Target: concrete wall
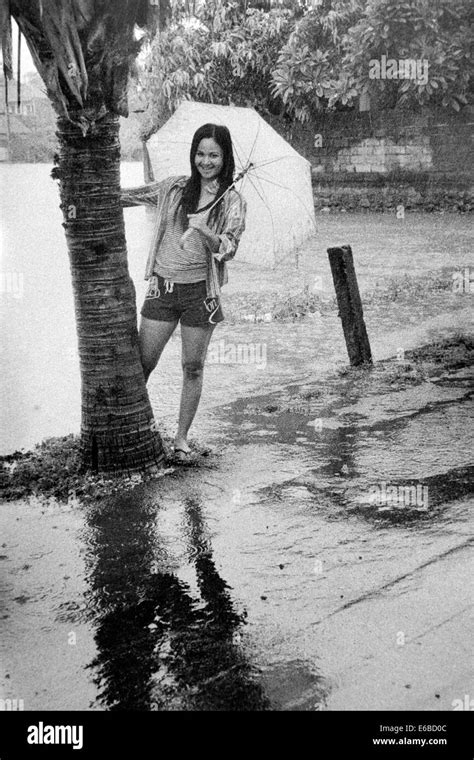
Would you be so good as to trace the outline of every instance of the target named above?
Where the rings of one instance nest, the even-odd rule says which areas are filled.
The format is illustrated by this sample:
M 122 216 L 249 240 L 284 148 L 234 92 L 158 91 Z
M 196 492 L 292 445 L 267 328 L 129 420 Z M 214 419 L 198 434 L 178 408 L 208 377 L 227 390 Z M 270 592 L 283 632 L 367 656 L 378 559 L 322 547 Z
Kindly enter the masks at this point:
M 433 166 L 433 156 L 428 135 L 418 134 L 401 144 L 388 137 L 369 137 L 353 145 L 336 149 L 335 154 L 325 161 L 333 172 L 375 172 L 384 173 L 398 169 L 419 170 L 430 170 Z
M 391 211 L 401 204 L 407 208 L 429 210 L 471 211 L 474 207 L 473 195 L 474 137 L 474 109 L 467 106 L 460 114 L 446 109 L 426 110 L 419 112 L 393 110 L 379 113 L 350 111 L 324 115 L 305 125 L 274 125 L 312 164 L 316 209 L 374 210 Z
M 378 113 L 350 111 L 323 115 L 309 124 L 296 126 L 291 130 L 292 144 L 306 156 L 316 170 L 326 173 L 346 172 L 370 173 L 387 173 L 395 170 L 430 171 L 454 175 L 471 171 L 474 164 L 474 147 L 473 142 L 474 110 L 470 107 L 457 114 L 446 109 L 428 110 L 417 113 L 393 110 Z

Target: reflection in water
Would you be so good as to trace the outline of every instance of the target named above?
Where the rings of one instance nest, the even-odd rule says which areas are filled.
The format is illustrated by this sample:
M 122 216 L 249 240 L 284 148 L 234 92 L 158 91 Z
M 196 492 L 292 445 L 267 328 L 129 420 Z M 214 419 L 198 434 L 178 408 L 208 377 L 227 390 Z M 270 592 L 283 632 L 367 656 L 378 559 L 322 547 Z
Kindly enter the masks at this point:
M 357 448 L 359 444 L 359 430 L 355 427 L 342 425 L 333 430 L 325 431 L 324 442 L 327 464 L 319 469 L 319 472 L 332 476 L 349 476 L 353 477 L 357 475 L 357 469 L 355 459 Z
M 137 489 L 134 493 L 119 495 L 102 506 L 96 505 L 89 516 L 90 572 L 91 600 L 97 621 L 96 641 L 98 653 L 91 665 L 99 692 L 99 706 L 111 710 L 262 710 L 270 707 L 240 644 L 238 632 L 246 616 L 235 611 L 228 587 L 216 570 L 199 503 L 193 497 L 185 501 L 185 533 L 189 558 L 195 569 L 200 600 L 193 598 L 190 587 L 169 570 L 170 563 L 163 540 L 157 533 L 157 508 L 146 501 L 144 489 Z

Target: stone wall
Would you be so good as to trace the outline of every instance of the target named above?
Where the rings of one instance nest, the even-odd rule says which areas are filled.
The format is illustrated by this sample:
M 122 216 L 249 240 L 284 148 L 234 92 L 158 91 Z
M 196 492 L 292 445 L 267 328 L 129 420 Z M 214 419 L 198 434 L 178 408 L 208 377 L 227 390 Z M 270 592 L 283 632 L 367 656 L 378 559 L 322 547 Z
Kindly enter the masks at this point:
M 402 203 L 406 208 L 431 210 L 470 211 L 473 207 L 473 180 L 474 150 L 473 141 L 474 109 L 467 106 L 460 114 L 445 109 L 425 110 L 418 112 L 395 110 L 378 113 L 349 111 L 323 115 L 308 124 L 286 126 L 276 121 L 273 126 L 312 163 L 316 208 L 330 208 L 392 210 Z
M 421 134 L 414 134 L 406 139 L 398 142 L 389 137 L 368 137 L 353 145 L 349 139 L 341 139 L 342 147 L 335 145 L 336 149 L 332 155 L 326 151 L 326 155 L 319 165 L 326 165 L 331 172 L 386 173 L 397 169 L 420 170 L 428 170 L 432 168 L 433 160 L 429 136 Z
M 403 212 L 406 210 L 468 212 L 474 210 L 474 198 L 472 186 L 466 178 L 435 177 L 429 173 L 402 172 L 398 171 L 385 174 L 363 173 L 351 174 L 313 175 L 314 204 L 317 211 L 350 211 Z

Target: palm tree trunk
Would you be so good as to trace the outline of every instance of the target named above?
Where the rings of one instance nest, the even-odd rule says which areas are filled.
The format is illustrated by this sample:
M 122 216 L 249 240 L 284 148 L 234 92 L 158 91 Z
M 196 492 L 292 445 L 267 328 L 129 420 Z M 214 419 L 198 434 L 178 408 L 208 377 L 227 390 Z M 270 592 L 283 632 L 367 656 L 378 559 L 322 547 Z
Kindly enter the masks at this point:
M 139 356 L 134 287 L 128 271 L 123 215 L 120 199 L 120 153 L 118 117 L 109 113 L 95 124 L 84 137 L 78 125 L 63 117 L 58 117 L 59 154 L 53 176 L 60 180 L 60 194 L 73 283 L 82 383 L 82 414 L 81 435 L 84 468 L 98 471 L 128 473 L 155 470 L 164 457 L 161 439 L 155 428 Z

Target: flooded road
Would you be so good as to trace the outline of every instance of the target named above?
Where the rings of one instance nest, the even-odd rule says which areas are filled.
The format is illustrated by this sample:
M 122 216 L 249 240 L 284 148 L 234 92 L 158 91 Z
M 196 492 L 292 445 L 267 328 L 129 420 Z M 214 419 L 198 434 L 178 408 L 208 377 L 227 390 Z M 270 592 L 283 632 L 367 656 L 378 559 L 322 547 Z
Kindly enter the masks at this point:
M 403 221 L 393 215 L 345 214 L 317 214 L 317 234 L 307 247 L 274 268 L 258 266 L 258 259 L 250 266 L 236 258 L 229 266 L 229 282 L 222 293 L 227 320 L 213 334 L 215 361 L 208 364 L 204 403 L 236 398 L 295 379 L 319 376 L 345 365 L 347 356 L 336 310 L 313 314 L 302 323 L 253 324 L 245 320 L 254 308 L 265 313 L 269 292 L 279 303 L 307 288 L 325 298 L 333 299 L 334 293 L 326 249 L 329 245 L 352 244 L 357 275 L 364 301 L 375 285 L 388 286 L 391 277 L 410 276 L 418 283 L 409 302 L 381 303 L 371 311 L 365 308 L 370 339 L 376 360 L 395 353 L 397 348 L 411 345 L 416 325 L 436 318 L 442 327 L 445 313 L 451 315 L 466 307 L 471 294 L 447 293 L 442 305 L 438 299 L 423 298 L 423 290 L 430 271 L 439 270 L 442 283 L 451 285 L 453 275 L 472 265 L 470 220 L 465 215 L 408 213 Z M 49 175 L 51 167 L 45 164 L 3 164 L 0 168 L 0 237 L 1 261 L 0 315 L 3 370 L 0 380 L 2 435 L 0 441 L 0 455 L 31 446 L 45 438 L 80 431 L 80 379 L 71 282 L 57 187 Z M 153 220 L 144 208 L 125 209 L 129 267 L 137 292 L 137 304 L 141 304 L 145 289 L 143 275 Z M 178 334 L 167 350 L 150 387 L 158 414 L 175 418 L 181 375 Z M 265 351 L 265 366 L 220 363 L 219 351 L 228 344 L 237 345 L 243 343 Z M 122 163 L 123 186 L 142 184 L 143 171 L 140 163 Z M 452 322 L 461 330 L 472 316 Z M 403 293 L 408 287 L 402 280 L 399 288 Z M 392 335 L 388 352 L 386 336 Z
M 471 383 L 466 368 L 440 373 L 427 382 L 390 390 L 391 382 L 377 369 L 290 387 L 213 408 L 214 451 L 200 468 L 181 468 L 119 496 L 85 504 L 31 501 L 4 504 L 1 513 L 3 587 L 2 694 L 23 699 L 25 709 L 246 710 L 448 710 L 469 691 L 472 675 L 471 637 L 472 617 L 472 432 L 465 420 L 472 415 Z
M 472 329 L 472 294 L 424 293 L 424 278 L 435 267 L 445 279 L 468 264 L 467 222 L 434 216 L 428 235 L 424 218 L 413 216 L 404 230 L 392 219 L 339 217 L 322 219 L 319 245 L 274 271 L 234 263 L 228 288 L 228 321 L 215 332 L 206 367 L 205 391 L 192 434 L 196 443 L 213 449 L 197 468 L 167 469 L 160 478 L 99 500 L 70 498 L 68 503 L 36 498 L 3 503 L 0 510 L 0 698 L 23 700 L 24 710 L 449 710 L 473 690 L 472 644 L 472 374 L 468 365 L 432 366 L 422 376 L 408 358 L 410 349 Z M 30 445 L 46 435 L 58 435 L 78 430 L 79 384 L 67 263 L 59 220 L 51 216 L 51 229 L 36 257 L 34 225 L 21 225 L 12 206 L 5 233 L 7 269 L 24 273 L 24 299 L 4 292 L 6 368 L 3 377 L 4 452 Z M 347 371 L 347 357 L 337 310 L 323 306 L 331 297 L 326 245 L 352 242 L 373 354 L 378 363 L 372 370 Z M 173 435 L 180 389 L 180 337 L 170 341 L 148 387 L 160 430 Z M 253 293 L 258 304 L 274 292 L 280 300 L 312 284 L 318 276 L 323 308 L 298 321 L 246 322 L 251 297 L 240 303 L 240 293 Z M 143 262 L 144 218 L 139 210 L 127 217 L 132 276 L 139 282 Z M 369 299 L 372 289 L 388 275 L 417 277 L 414 297 Z M 33 216 L 55 199 L 39 197 Z

